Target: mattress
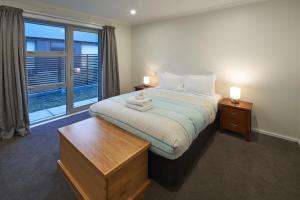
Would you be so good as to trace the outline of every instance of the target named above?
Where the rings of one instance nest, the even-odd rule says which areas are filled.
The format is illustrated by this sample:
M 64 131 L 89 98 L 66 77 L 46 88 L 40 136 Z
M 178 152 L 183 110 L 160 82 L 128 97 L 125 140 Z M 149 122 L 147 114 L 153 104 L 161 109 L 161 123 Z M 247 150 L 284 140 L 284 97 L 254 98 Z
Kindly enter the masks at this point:
M 168 159 L 174 160 L 181 156 L 189 147 L 193 141 L 203 129 L 213 122 L 216 116 L 218 101 L 221 99 L 219 95 L 212 96 L 196 95 L 190 93 L 167 90 L 156 88 L 151 88 L 149 89 L 143 90 L 144 96 L 152 99 L 153 104 L 153 108 L 145 112 L 136 111 L 130 108 L 126 107 L 126 99 L 131 96 L 134 96 L 141 92 L 139 91 L 121 95 L 101 101 L 92 105 L 89 110 L 91 115 L 100 117 L 130 132 L 133 134 L 150 142 L 151 146 L 150 150 L 155 153 Z

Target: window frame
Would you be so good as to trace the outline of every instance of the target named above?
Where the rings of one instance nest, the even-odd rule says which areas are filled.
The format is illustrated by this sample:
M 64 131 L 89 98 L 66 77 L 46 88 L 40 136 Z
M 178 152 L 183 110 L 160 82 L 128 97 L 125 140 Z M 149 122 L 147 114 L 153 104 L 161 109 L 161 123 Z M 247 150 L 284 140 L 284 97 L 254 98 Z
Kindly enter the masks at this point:
M 67 76 L 67 65 L 68 67 L 67 59 L 68 55 L 67 54 L 67 25 L 59 23 L 42 20 L 33 19 L 29 18 L 25 18 L 24 23 L 31 23 L 35 24 L 46 25 L 56 27 L 64 28 L 65 36 L 64 42 L 65 44 L 65 50 L 63 51 L 27 51 L 27 38 L 25 34 L 25 40 L 26 40 L 25 44 L 26 60 L 28 57 L 39 58 L 52 58 L 57 57 L 64 58 L 65 60 L 65 67 L 66 73 L 65 71 L 65 76 Z M 67 77 L 65 77 L 65 81 L 64 82 L 56 83 L 44 84 L 36 86 L 28 86 L 28 91 L 31 92 L 37 92 L 50 89 L 49 90 L 53 89 L 53 90 L 57 89 L 66 88 L 67 86 Z
M 67 104 L 66 115 L 70 114 L 87 109 L 88 109 L 91 104 L 80 107 L 73 107 L 74 103 L 73 80 L 73 41 L 74 43 L 72 31 L 93 32 L 98 34 L 98 43 L 99 69 L 101 68 L 100 59 L 102 53 L 101 50 L 101 28 L 89 27 L 58 22 L 41 19 L 38 19 L 29 17 L 25 17 L 25 21 L 24 26 L 26 22 L 45 25 L 53 26 L 58 27 L 64 27 L 65 31 L 65 51 L 27 51 L 27 40 L 25 35 L 26 42 L 25 43 L 25 48 L 26 60 L 28 56 L 29 57 L 61 57 L 65 59 L 65 81 L 62 83 L 56 83 L 34 86 L 28 86 L 28 92 L 37 92 L 45 90 L 63 89 L 67 89 L 67 93 L 66 106 Z M 98 94 L 98 99 L 102 98 L 101 94 Z M 100 80 L 102 76 L 98 75 Z

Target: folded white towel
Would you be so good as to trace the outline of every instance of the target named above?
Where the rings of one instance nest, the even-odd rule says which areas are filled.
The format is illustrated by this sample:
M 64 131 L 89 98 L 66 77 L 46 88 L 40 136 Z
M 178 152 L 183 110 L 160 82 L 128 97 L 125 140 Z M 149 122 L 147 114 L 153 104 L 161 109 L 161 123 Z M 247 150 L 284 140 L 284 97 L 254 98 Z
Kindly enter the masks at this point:
M 137 110 L 142 112 L 152 109 L 153 107 L 151 104 L 146 106 L 139 106 L 130 104 L 126 104 L 126 106 L 132 109 Z
M 152 99 L 148 98 L 141 99 L 137 99 L 133 96 L 132 96 L 130 97 L 126 100 L 127 105 L 128 104 L 130 104 L 138 106 L 148 106 L 152 104 Z
M 146 98 L 143 96 L 137 95 L 139 96 L 135 96 L 135 99 L 140 100 L 142 100 Z

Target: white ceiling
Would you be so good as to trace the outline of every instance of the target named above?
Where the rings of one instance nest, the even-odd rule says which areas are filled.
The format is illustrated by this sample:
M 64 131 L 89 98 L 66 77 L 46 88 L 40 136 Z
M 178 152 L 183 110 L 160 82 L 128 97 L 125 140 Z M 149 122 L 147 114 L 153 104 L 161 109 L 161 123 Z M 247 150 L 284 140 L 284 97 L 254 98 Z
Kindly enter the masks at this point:
M 237 5 L 244 4 L 256 1 L 262 1 L 260 0 L 39 0 L 39 2 L 42 2 L 56 6 L 60 6 L 71 9 L 94 15 L 113 19 L 128 24 L 140 24 L 158 20 L 163 19 L 182 16 L 189 15 L 209 10 L 217 9 Z M 137 9 L 137 16 L 129 16 L 129 9 Z

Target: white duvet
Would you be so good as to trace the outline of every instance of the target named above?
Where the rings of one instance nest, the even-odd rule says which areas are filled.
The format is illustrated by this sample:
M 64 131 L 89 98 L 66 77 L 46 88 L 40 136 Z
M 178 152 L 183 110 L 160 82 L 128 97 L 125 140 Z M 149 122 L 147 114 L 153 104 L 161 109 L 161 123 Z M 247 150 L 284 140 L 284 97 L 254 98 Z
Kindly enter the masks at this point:
M 105 119 L 118 126 L 142 138 L 151 142 L 151 150 L 156 153 L 169 159 L 175 159 L 181 156 L 188 148 L 192 142 L 205 127 L 214 121 L 217 111 L 217 104 L 220 99 L 220 95 L 215 95 L 214 97 L 208 96 L 194 95 L 189 93 L 166 90 L 155 88 L 143 90 L 145 96 L 152 99 L 153 103 L 153 109 L 145 112 L 137 111 L 126 107 L 126 99 L 131 96 L 137 95 L 140 92 L 135 92 L 111 98 L 98 102 L 90 107 L 90 113 L 94 116 L 98 116 Z

